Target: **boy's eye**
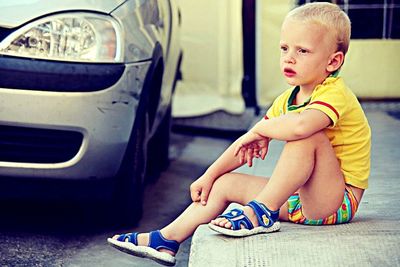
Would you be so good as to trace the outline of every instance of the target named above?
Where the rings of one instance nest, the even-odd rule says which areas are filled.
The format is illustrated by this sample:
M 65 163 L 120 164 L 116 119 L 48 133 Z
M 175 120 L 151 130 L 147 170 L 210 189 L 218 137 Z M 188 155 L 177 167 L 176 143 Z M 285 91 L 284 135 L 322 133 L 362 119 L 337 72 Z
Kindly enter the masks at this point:
M 286 52 L 288 50 L 286 46 L 281 46 L 280 48 L 282 52 Z
M 304 49 L 300 49 L 297 51 L 301 54 L 305 54 L 308 53 L 308 50 Z

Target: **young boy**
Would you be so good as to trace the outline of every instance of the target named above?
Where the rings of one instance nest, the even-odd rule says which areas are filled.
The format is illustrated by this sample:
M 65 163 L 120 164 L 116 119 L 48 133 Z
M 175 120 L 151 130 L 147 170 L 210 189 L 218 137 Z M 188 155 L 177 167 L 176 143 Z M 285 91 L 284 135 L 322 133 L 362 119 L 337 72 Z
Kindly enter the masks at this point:
M 191 185 L 190 191 L 193 202 L 177 219 L 159 231 L 141 234 L 137 233 L 118 235 L 108 239 L 109 243 L 118 249 L 137 256 L 148 257 L 167 265 L 175 264 L 175 255 L 181 242 L 190 236 L 200 224 L 209 223 L 210 228 L 222 234 L 233 236 L 245 236 L 276 231 L 280 229 L 279 220 L 316 225 L 345 223 L 351 221 L 356 212 L 364 191 L 367 187 L 370 168 L 370 144 L 371 134 L 367 120 L 357 99 L 338 75 L 348 49 L 350 36 L 350 21 L 346 14 L 336 5 L 327 3 L 312 3 L 294 9 L 285 18 L 281 32 L 281 70 L 288 83 L 293 87 L 285 92 L 276 99 L 264 118 L 237 140 L 208 168 L 206 172 Z M 267 153 L 269 143 L 272 139 L 285 140 L 285 145 L 278 162 L 270 178 L 230 172 L 246 163 L 251 166 L 254 157 L 264 159 Z M 218 216 L 231 202 L 243 204 L 243 209 L 235 209 L 225 214 Z

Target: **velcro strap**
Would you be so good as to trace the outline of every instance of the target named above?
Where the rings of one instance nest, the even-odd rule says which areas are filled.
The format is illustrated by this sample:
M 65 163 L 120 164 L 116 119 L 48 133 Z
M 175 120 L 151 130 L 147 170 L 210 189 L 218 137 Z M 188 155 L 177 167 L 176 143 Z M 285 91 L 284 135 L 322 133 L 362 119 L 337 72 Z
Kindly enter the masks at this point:
M 134 244 L 134 245 L 138 245 L 138 241 L 137 240 L 138 233 L 136 232 L 132 233 L 122 234 L 117 238 L 118 241 L 125 242 L 127 241 Z
M 163 237 L 159 230 L 155 231 L 150 232 L 150 236 L 149 247 L 151 247 L 157 250 L 162 249 L 160 248 L 166 249 L 175 253 L 179 250 L 180 243 L 174 240 L 169 240 Z
M 227 213 L 217 216 L 220 218 L 226 218 L 232 225 L 232 230 L 240 230 L 242 225 L 246 228 L 244 229 L 248 229 L 250 230 L 254 228 L 253 224 L 252 223 L 249 219 L 244 213 L 243 210 L 237 209 L 233 209 Z
M 260 226 L 269 227 L 273 225 L 279 218 L 279 210 L 275 211 L 272 211 L 269 209 L 262 203 L 261 203 L 254 200 L 246 204 L 249 206 L 253 209 L 257 217 Z

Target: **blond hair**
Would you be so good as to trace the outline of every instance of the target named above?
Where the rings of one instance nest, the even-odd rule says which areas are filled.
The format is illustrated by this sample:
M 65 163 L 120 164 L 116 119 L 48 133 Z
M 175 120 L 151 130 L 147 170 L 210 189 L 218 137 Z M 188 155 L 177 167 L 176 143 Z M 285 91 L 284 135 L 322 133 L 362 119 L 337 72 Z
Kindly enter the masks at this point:
M 345 55 L 348 50 L 350 40 L 351 28 L 351 23 L 349 18 L 345 12 L 341 10 L 339 6 L 329 3 L 315 2 L 317 3 L 308 3 L 304 5 L 298 7 L 289 12 L 286 17 L 285 20 L 289 18 L 308 22 L 312 22 L 320 24 L 327 28 L 327 30 L 332 31 L 335 35 L 336 40 L 337 44 L 337 51 L 342 51 Z

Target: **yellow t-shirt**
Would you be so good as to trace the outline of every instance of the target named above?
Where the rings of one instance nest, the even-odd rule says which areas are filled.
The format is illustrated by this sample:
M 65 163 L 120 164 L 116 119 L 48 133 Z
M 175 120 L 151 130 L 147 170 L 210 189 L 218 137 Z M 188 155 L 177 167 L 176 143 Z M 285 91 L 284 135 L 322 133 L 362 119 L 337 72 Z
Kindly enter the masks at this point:
M 359 102 L 353 93 L 344 83 L 342 78 L 330 76 L 321 84 L 316 87 L 308 101 L 300 105 L 292 105 L 294 99 L 299 90 L 297 86 L 286 91 L 277 98 L 267 112 L 267 117 L 271 118 L 292 112 L 301 112 L 308 109 L 316 109 L 325 113 L 331 120 L 331 125 L 324 130 L 329 139 L 339 161 L 346 183 L 359 188 L 366 189 L 368 186 L 368 179 L 370 171 L 371 130 L 366 117 Z

